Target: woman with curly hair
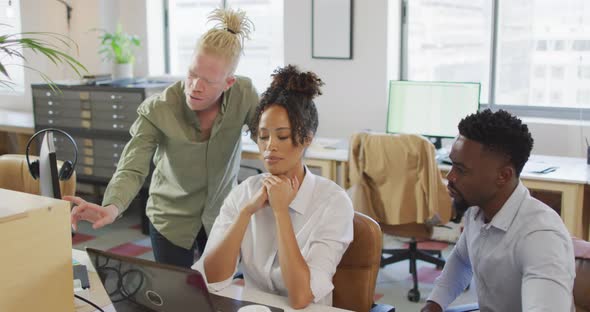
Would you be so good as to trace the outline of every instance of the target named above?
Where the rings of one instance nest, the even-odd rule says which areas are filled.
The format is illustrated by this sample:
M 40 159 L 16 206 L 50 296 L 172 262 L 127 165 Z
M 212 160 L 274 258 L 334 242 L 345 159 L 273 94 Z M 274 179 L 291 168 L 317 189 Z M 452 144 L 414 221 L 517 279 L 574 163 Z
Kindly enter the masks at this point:
M 321 94 L 322 81 L 313 72 L 301 72 L 293 65 L 275 71 L 271 85 L 263 95 L 250 124 L 252 139 L 257 142 L 264 165 L 268 172 L 249 178 L 232 191 L 226 199 L 214 224 L 204 254 L 193 267 L 202 272 L 212 289 L 219 290 L 230 284 L 240 261 L 245 280 L 245 286 L 288 297 L 292 308 L 302 308 L 313 302 L 331 305 L 333 288 L 332 279 L 337 266 L 353 237 L 353 211 L 352 204 L 345 191 L 332 181 L 313 174 L 304 164 L 303 159 L 306 148 L 311 144 L 318 127 L 318 114 L 312 98 Z

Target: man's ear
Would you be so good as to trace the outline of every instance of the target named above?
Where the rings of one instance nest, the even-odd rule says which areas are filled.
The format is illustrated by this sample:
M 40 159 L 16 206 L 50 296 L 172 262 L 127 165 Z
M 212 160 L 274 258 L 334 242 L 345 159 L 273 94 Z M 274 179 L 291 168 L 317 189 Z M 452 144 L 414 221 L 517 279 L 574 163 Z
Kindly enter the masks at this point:
M 224 91 L 226 91 L 235 83 L 236 79 L 234 75 L 231 75 L 226 78 L 226 85 L 224 89 Z
M 513 166 L 507 164 L 499 169 L 498 175 L 497 178 L 497 184 L 500 185 L 504 185 L 511 181 L 511 180 L 516 174 L 515 170 Z

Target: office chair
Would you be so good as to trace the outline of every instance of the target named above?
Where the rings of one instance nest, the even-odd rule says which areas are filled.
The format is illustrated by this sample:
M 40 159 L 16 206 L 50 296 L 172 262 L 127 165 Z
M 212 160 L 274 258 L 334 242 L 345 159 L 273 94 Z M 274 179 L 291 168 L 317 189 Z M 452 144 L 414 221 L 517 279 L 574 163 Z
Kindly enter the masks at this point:
M 29 172 L 29 167 L 27 163 L 25 155 L 15 154 L 6 154 L 0 156 L 0 172 L 2 173 L 0 176 L 0 188 L 38 195 L 40 195 L 40 191 L 39 180 L 34 179 Z M 74 171 L 69 180 L 59 180 L 61 195 L 75 195 L 76 187 L 76 175 Z M 58 160 L 58 171 L 64 163 Z M 36 157 L 30 156 L 31 159 L 37 159 Z
M 576 257 L 576 276 L 573 289 L 574 302 L 577 312 L 590 312 L 590 289 L 590 242 L 574 238 L 573 241 L 575 257 Z
M 240 165 L 240 169 L 238 175 L 238 184 L 239 184 L 244 181 L 244 180 L 250 176 L 251 176 L 263 173 L 262 169 L 252 166 L 241 164 Z
M 590 242 L 575 238 L 572 238 L 574 248 L 576 271 L 576 276 L 574 281 L 573 292 L 574 303 L 576 312 L 590 312 L 590 296 L 587 295 L 590 293 Z M 479 311 L 477 303 L 474 303 L 469 305 L 456 307 L 445 310 L 445 312 L 462 312 Z M 570 307 L 564 307 L 565 312 Z
M 451 216 L 451 200 L 436 163 L 434 147 L 426 138 L 414 135 L 401 135 L 356 133 L 351 141 L 349 178 L 352 186 L 351 191 L 355 210 L 362 212 L 379 222 L 383 233 L 410 238 L 409 249 L 385 249 L 381 252 L 392 256 L 381 258 L 381 266 L 409 259 L 409 268 L 415 285 L 408 291 L 408 299 L 417 303 L 420 299 L 416 265 L 416 261 L 421 260 L 434 264 L 441 269 L 445 263 L 439 251 L 418 250 L 418 241 L 430 239 L 433 225 L 448 223 Z M 436 253 L 438 257 L 431 255 Z
M 338 266 L 335 274 L 333 278 L 334 289 L 333 294 L 333 306 L 344 309 L 355 311 L 369 311 L 373 312 L 382 311 L 394 312 L 395 308 L 391 306 L 383 304 L 373 305 L 376 282 L 381 258 L 382 234 L 378 224 L 369 217 L 359 212 L 355 212 L 353 223 L 354 229 L 354 237 L 348 248 L 344 254 Z

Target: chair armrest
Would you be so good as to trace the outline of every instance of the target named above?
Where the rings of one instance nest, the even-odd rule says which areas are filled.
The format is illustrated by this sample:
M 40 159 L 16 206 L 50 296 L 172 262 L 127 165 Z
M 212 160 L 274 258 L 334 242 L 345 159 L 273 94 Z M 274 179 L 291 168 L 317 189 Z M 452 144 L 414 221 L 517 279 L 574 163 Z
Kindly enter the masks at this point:
M 396 311 L 395 307 L 392 306 L 387 304 L 376 304 L 374 302 L 370 311 L 371 312 L 394 312 Z
M 451 307 L 446 309 L 445 312 L 462 312 L 479 311 L 479 308 L 478 303 L 471 303 L 473 304 L 468 304 L 459 306 Z

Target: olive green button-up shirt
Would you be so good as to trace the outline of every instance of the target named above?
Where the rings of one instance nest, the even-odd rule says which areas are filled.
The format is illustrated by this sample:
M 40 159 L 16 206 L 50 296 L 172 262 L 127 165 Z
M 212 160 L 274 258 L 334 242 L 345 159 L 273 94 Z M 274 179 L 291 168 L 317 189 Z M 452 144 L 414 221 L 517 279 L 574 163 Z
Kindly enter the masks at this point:
M 240 160 L 242 128 L 254 114 L 258 101 L 258 95 L 249 78 L 236 76 L 236 83 L 223 94 L 220 112 L 214 122 L 209 139 L 202 141 L 199 121 L 195 113 L 187 106 L 184 91 L 184 82 L 177 82 L 159 94 L 146 99 L 138 108 L 138 117 L 130 129 L 131 138 L 124 150 L 118 164 L 117 169 L 107 187 L 102 205 L 114 204 L 120 209 L 119 215 L 125 210 L 141 188 L 150 169 L 150 159 L 153 155 L 154 168 L 150 185 L 146 213 L 155 228 L 173 244 L 187 249 L 191 247 L 202 225 L 209 232 L 225 198 L 236 183 Z

